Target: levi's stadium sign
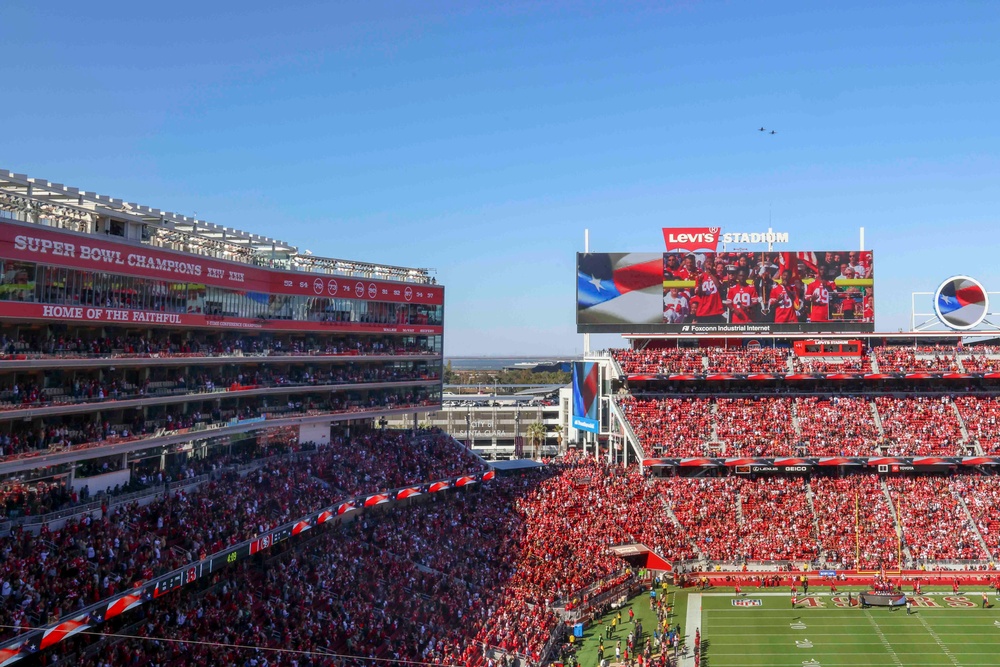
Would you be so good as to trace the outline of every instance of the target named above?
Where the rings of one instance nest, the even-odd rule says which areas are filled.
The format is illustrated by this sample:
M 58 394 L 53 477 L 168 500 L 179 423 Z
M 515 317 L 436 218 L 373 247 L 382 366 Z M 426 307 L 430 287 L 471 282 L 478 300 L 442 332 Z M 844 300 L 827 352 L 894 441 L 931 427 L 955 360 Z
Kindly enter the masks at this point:
M 789 236 L 788 232 L 776 232 L 770 231 L 749 233 L 741 232 L 723 233 L 721 228 L 662 228 L 667 253 L 668 252 L 682 251 L 695 252 L 717 252 L 719 241 L 724 244 L 739 243 L 789 243 Z

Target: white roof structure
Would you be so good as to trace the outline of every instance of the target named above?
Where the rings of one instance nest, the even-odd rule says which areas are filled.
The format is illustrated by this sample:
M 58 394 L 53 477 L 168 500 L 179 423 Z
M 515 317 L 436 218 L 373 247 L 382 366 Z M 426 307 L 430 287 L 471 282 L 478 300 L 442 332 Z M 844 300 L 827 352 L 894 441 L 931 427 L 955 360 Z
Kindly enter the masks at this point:
M 131 224 L 140 231 L 139 238 L 126 237 L 149 245 L 271 268 L 419 283 L 433 282 L 428 269 L 401 267 L 314 256 L 307 251 L 300 253 L 297 247 L 286 242 L 135 203 L 0 169 L 0 217 L 87 233 L 97 233 L 97 226 L 101 218 Z

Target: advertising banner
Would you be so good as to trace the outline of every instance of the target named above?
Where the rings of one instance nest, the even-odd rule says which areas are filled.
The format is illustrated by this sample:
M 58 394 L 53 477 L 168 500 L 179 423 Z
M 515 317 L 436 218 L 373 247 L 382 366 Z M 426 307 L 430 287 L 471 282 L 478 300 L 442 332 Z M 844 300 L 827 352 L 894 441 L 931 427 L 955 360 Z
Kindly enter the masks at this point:
M 591 362 L 574 362 L 573 367 L 573 404 L 572 427 L 576 429 L 595 433 L 599 433 L 598 396 L 599 389 L 598 364 Z

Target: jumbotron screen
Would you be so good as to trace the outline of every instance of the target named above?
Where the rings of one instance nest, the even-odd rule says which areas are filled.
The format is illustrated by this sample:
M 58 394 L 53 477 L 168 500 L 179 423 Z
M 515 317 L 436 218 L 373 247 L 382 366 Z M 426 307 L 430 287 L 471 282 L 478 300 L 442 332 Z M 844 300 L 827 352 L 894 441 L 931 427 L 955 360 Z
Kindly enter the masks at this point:
M 686 333 L 693 334 L 874 332 L 874 272 L 872 251 L 762 252 L 578 253 L 577 322 L 579 333 Z

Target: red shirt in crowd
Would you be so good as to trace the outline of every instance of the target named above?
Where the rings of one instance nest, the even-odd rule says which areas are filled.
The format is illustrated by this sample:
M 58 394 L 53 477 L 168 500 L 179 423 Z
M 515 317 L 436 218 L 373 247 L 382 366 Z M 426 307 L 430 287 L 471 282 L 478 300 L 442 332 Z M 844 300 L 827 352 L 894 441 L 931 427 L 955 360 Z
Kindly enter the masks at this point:
M 806 289 L 806 294 L 808 299 L 812 305 L 809 316 L 809 321 L 814 322 L 825 322 L 829 321 L 829 309 L 830 297 L 829 282 L 818 279 L 810 283 Z
M 780 284 L 775 284 L 771 291 L 771 300 L 775 306 L 775 323 L 794 323 L 798 321 L 794 307 L 794 304 L 788 289 L 784 286 Z
M 717 278 L 706 272 L 700 275 L 698 279 L 697 292 L 700 296 L 697 307 L 696 316 L 697 318 L 717 316 L 722 314 L 724 310 L 722 300 L 717 283 Z
M 756 289 L 753 285 L 741 284 L 737 284 L 729 288 L 727 296 L 727 301 L 731 303 L 730 310 L 730 323 L 747 323 L 751 322 L 750 311 L 752 304 L 758 301 L 759 299 Z

